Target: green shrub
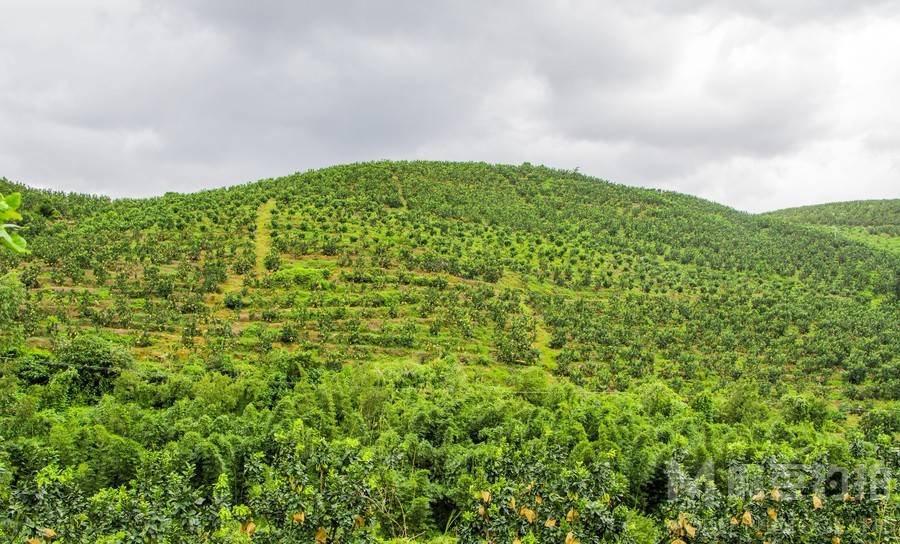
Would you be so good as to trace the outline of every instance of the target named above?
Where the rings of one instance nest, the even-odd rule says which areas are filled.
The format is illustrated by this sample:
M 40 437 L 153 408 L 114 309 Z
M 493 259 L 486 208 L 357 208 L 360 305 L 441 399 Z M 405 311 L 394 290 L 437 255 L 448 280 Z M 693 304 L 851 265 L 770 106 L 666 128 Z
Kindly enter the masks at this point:
M 81 334 L 60 346 L 55 353 L 58 362 L 77 371 L 79 379 L 79 385 L 86 394 L 95 395 L 110 391 L 114 380 L 121 371 L 131 367 L 133 360 L 128 350 L 100 336 L 92 334 Z

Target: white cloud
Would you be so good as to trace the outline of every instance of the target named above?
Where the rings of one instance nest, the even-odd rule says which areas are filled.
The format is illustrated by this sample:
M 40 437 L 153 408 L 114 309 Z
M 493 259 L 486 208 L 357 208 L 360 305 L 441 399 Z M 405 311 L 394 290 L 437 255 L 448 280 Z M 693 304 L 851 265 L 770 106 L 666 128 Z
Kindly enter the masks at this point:
M 900 17 L 897 2 L 707 2 L 702 0 L 618 2 L 423 2 L 374 3 L 357 0 L 325 3 L 225 0 L 185 0 L 176 2 L 15 0 L 4 4 L 0 18 L 0 175 L 38 185 L 119 195 L 141 195 L 222 185 L 343 162 L 384 158 L 420 158 L 545 163 L 621 182 L 680 190 L 752 211 L 831 200 L 899 196 L 900 114 L 892 105 L 900 90 Z

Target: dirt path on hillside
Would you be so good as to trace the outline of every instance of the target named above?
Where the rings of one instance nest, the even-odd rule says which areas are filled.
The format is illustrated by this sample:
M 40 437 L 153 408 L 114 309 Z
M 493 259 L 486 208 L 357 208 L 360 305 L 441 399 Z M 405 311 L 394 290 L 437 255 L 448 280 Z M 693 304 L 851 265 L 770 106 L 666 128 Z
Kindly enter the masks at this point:
M 556 365 L 555 360 L 559 350 L 554 349 L 549 346 L 552 336 L 539 312 L 526 302 L 522 302 L 522 309 L 524 313 L 534 319 L 535 327 L 535 340 L 532 346 L 539 351 L 539 359 L 543 367 L 549 369 L 555 368 Z M 516 289 L 521 291 L 527 295 L 527 287 L 525 282 L 520 275 L 509 272 L 508 271 L 498 283 L 498 287 L 506 287 Z
M 276 205 L 276 199 L 270 199 L 260 206 L 257 216 L 255 242 L 256 272 L 258 276 L 263 276 L 266 271 L 264 260 L 271 247 L 271 232 L 270 223 L 272 211 Z
M 398 197 L 404 210 L 408 210 L 407 201 L 406 201 L 402 186 L 399 180 L 395 175 L 392 179 L 393 184 L 396 189 L 398 193 Z

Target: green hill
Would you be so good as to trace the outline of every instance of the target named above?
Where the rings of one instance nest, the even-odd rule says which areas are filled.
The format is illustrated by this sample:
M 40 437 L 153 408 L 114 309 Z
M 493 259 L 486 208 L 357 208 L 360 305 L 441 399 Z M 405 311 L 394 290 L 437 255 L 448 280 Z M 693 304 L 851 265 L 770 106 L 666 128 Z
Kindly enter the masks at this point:
M 791 222 L 805 224 L 855 240 L 874 248 L 888 251 L 896 255 L 900 255 L 900 198 L 891 200 L 875 200 L 834 203 L 781 210 L 767 214 L 773 217 L 778 217 Z
M 341 166 L 195 194 L 119 200 L 44 192 L 0 181 L 0 193 L 22 191 L 29 256 L 0 254 L 0 332 L 0 437 L 0 499 L 6 512 L 0 536 L 49 540 L 45 528 L 71 542 L 193 541 L 224 542 L 370 542 L 391 540 L 481 542 L 750 542 L 802 533 L 814 541 L 867 542 L 896 530 L 896 501 L 848 499 L 815 488 L 816 476 L 828 465 L 896 470 L 900 409 L 900 255 L 812 224 L 826 216 L 857 228 L 896 226 L 896 205 L 859 204 L 859 225 L 850 205 L 833 214 L 790 210 L 757 217 L 687 195 L 617 185 L 571 172 L 540 167 L 437 162 L 377 162 Z M 770 492 L 781 463 L 799 463 L 806 500 L 784 501 L 772 493 L 758 500 L 728 491 L 734 465 L 746 466 Z

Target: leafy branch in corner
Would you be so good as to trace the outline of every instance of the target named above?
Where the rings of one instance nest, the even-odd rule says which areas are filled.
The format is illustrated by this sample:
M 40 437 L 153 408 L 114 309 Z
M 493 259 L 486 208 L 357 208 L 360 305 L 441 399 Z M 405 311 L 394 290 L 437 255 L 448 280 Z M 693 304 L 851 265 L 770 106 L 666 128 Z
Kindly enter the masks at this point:
M 9 232 L 20 227 L 7 221 L 18 221 L 23 218 L 17 211 L 21 203 L 21 197 L 20 193 L 12 193 L 4 198 L 0 193 L 0 245 L 4 246 L 18 253 L 28 253 L 27 244 L 24 238 L 14 232 Z

